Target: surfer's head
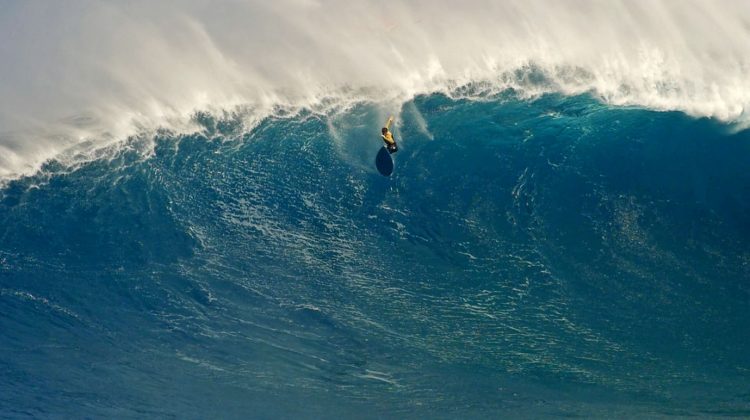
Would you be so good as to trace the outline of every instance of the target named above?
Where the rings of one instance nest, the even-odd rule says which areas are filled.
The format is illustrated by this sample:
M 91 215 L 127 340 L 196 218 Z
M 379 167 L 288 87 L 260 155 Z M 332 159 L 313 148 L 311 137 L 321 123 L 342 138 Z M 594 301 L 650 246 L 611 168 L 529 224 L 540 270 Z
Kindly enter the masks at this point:
M 388 128 L 384 127 L 381 129 L 381 133 L 384 135 L 388 132 Z

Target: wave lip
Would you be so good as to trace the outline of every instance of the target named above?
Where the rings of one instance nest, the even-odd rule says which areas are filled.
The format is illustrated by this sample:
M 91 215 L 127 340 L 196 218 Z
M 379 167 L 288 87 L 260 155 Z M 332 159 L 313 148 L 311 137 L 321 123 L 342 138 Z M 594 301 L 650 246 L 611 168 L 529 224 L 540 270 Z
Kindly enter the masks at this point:
M 531 97 L 548 91 L 573 95 L 588 91 L 609 104 L 681 111 L 697 117 L 709 117 L 746 126 L 750 96 L 750 25 L 750 4 L 736 1 L 649 1 L 605 2 L 578 0 L 572 2 L 467 0 L 458 10 L 450 1 L 411 0 L 384 8 L 375 1 L 315 1 L 281 0 L 272 4 L 229 2 L 216 6 L 202 0 L 190 0 L 166 6 L 138 0 L 124 4 L 75 0 L 61 4 L 41 4 L 9 0 L 0 19 L 0 51 L 5 61 L 0 73 L 0 131 L 23 137 L 21 142 L 0 134 L 0 175 L 6 178 L 34 172 L 43 161 L 82 141 L 98 143 L 124 139 L 142 129 L 182 127 L 196 111 L 222 112 L 242 106 L 268 110 L 276 106 L 313 107 L 332 96 L 348 102 L 375 100 L 392 109 L 420 94 L 455 92 L 458 87 L 485 84 L 496 92 L 511 88 Z M 80 116 L 96 123 L 80 126 Z

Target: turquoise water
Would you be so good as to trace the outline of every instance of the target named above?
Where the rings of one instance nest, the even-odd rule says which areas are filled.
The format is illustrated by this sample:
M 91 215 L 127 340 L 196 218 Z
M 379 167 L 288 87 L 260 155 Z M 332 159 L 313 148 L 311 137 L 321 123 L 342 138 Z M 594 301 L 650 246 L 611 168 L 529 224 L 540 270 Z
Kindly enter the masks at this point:
M 39 174 L 9 183 L 0 194 L 0 417 L 333 418 L 476 418 L 560 416 L 750 416 L 750 132 L 679 113 L 608 107 L 587 96 L 548 96 L 526 101 L 507 93 L 480 100 L 454 100 L 441 95 L 420 96 L 402 106 L 396 134 L 400 148 L 393 177 L 381 177 L 374 168 L 383 111 L 366 103 L 332 115 L 305 113 L 269 118 L 247 133 L 234 119 L 201 114 L 202 134 L 139 137 L 73 169 L 52 160 Z

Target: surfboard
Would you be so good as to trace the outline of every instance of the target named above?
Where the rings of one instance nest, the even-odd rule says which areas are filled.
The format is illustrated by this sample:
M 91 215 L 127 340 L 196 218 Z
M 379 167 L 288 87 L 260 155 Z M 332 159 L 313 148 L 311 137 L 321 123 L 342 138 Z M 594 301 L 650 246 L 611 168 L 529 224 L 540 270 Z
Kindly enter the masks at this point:
M 380 174 L 385 176 L 389 176 L 393 173 L 394 167 L 394 163 L 390 153 L 384 145 L 378 153 L 375 160 L 376 166 Z

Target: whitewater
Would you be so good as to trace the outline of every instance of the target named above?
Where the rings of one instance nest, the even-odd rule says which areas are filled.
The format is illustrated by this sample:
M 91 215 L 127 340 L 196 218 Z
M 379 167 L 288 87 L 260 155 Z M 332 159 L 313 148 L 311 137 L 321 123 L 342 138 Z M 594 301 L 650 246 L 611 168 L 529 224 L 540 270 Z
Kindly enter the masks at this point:
M 274 2 L 224 2 L 218 5 L 203 1 L 165 2 L 124 2 L 76 1 L 53 5 L 15 1 L 5 2 L 0 19 L 3 29 L 0 51 L 3 58 L 0 112 L 1 177 L 8 178 L 35 172 L 44 161 L 82 143 L 111 143 L 143 130 L 167 127 L 189 133 L 191 116 L 197 111 L 221 112 L 242 109 L 249 127 L 279 106 L 324 109 L 365 100 L 381 102 L 389 110 L 419 94 L 451 91 L 475 82 L 494 92 L 514 88 L 530 96 L 546 92 L 572 94 L 591 92 L 606 103 L 672 110 L 746 124 L 750 90 L 748 79 L 750 44 L 750 6 L 741 1 L 616 1 L 610 2 L 574 1 L 562 3 L 543 1 L 467 1 L 458 5 L 450 1 L 411 1 L 382 5 L 367 1 L 308 1 L 286 0 Z
M 750 4 L 742 1 L 374 1 L 71 1 L 52 4 L 9 0 L 0 11 L 0 417 L 185 418 L 361 418 L 714 417 L 750 415 L 750 193 L 748 109 L 750 102 Z M 393 177 L 382 177 L 374 168 L 381 126 L 389 115 L 396 115 L 395 133 L 400 148 Z

